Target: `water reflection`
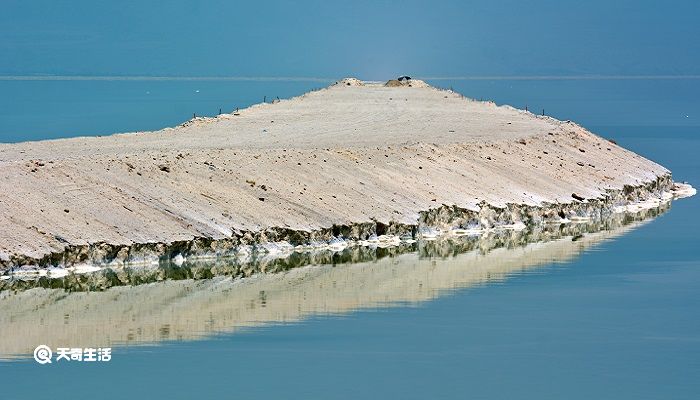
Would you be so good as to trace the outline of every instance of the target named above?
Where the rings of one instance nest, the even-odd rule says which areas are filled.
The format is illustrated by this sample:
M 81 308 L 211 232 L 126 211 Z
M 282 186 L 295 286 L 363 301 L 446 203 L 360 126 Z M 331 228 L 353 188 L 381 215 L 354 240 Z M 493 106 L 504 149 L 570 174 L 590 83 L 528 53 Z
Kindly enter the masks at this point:
M 71 275 L 57 279 L 5 280 L 0 288 L 0 358 L 12 358 L 31 353 L 39 343 L 53 347 L 103 347 L 155 343 L 166 340 L 196 340 L 216 334 L 269 324 L 294 322 L 315 314 L 347 313 L 362 308 L 386 307 L 430 300 L 448 291 L 503 280 L 512 275 L 530 272 L 540 266 L 571 260 L 592 246 L 635 228 L 667 209 L 659 208 L 635 214 L 616 215 L 606 221 L 540 227 L 536 230 L 492 232 L 486 235 L 453 237 L 386 248 L 357 248 L 295 253 L 282 257 L 255 254 L 246 259 L 222 259 L 153 267 L 134 267 L 102 271 L 87 275 Z

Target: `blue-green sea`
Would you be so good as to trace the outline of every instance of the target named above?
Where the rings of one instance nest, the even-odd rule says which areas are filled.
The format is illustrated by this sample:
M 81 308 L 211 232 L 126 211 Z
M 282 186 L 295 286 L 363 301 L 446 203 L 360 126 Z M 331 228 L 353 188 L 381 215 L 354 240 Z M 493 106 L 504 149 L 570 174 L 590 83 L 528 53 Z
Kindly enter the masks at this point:
M 235 327 L 201 331 L 203 325 L 182 321 L 185 304 L 182 296 L 157 297 L 159 281 L 138 286 L 153 315 L 139 315 L 138 310 L 118 307 L 129 299 L 129 288 L 107 308 L 90 310 L 91 319 L 81 320 L 79 315 L 61 315 L 70 326 L 92 338 L 118 331 L 124 313 L 144 321 L 162 320 L 155 340 L 114 345 L 110 362 L 55 362 L 40 366 L 30 355 L 0 361 L 0 399 L 166 398 L 299 399 L 699 399 L 700 393 L 700 201 L 697 196 L 674 201 L 670 209 L 638 226 L 589 246 L 568 239 L 565 253 L 538 258 L 533 267 L 510 266 L 507 273 L 475 283 L 462 280 L 459 268 L 474 268 L 477 264 L 456 256 L 434 291 L 423 295 L 424 282 L 398 284 L 403 270 L 417 271 L 403 256 L 362 263 L 320 267 L 358 280 L 356 293 L 332 288 L 351 284 L 337 280 L 318 280 L 332 287 L 310 284 L 286 298 L 282 287 L 298 285 L 297 281 L 271 283 L 273 292 L 260 291 L 245 309 L 255 318 Z M 0 143 L 156 129 L 181 123 L 195 115 L 213 115 L 276 97 L 291 97 L 328 84 L 314 81 L 0 81 Z M 675 180 L 700 184 L 700 79 L 595 79 L 575 80 L 500 79 L 496 80 L 437 80 L 429 83 L 456 90 L 471 98 L 486 99 L 573 121 L 671 169 Z M 27 335 L 51 337 L 54 328 L 39 311 L 66 303 L 77 293 L 66 293 L 6 321 L 28 321 L 23 330 L 9 330 L 0 340 L 0 348 Z M 222 316 L 240 321 L 242 317 L 226 312 L 227 301 L 237 302 L 234 285 L 228 295 L 202 304 L 198 312 L 186 318 L 219 326 Z M 503 249 L 490 265 L 505 268 L 516 249 Z M 437 277 L 435 269 L 448 268 L 444 257 L 420 267 Z M 388 283 L 370 291 L 376 275 Z M 87 293 L 84 300 L 87 307 L 100 293 Z M 213 285 L 197 293 L 219 290 Z

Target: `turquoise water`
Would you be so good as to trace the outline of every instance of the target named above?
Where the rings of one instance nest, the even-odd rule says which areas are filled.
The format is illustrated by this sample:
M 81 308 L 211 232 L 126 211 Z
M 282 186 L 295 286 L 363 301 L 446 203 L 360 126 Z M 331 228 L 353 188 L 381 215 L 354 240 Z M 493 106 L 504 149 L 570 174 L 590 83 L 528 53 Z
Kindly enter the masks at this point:
M 119 132 L 154 130 L 177 125 L 196 116 L 215 116 L 221 111 L 228 114 L 237 107 L 241 108 L 278 97 L 283 98 L 299 95 L 307 91 L 324 87 L 333 82 L 241 81 L 34 81 L 0 81 L 0 142 L 11 142 L 81 136 L 104 135 Z
M 300 321 L 270 324 L 189 340 L 166 340 L 157 345 L 115 347 L 110 363 L 74 363 L 38 365 L 31 359 L 0 363 L 2 398 L 196 398 L 375 398 L 652 399 L 696 399 L 700 389 L 700 257 L 697 250 L 700 204 L 698 196 L 674 202 L 670 211 L 621 236 L 589 248 L 576 257 L 477 285 L 441 291 L 428 301 L 374 305 L 341 313 L 310 313 Z M 263 95 L 280 97 L 302 93 L 318 83 L 238 82 L 46 82 L 0 82 L 0 141 L 11 141 L 156 128 L 186 120 L 192 112 L 210 114 L 257 101 Z M 572 120 L 672 169 L 675 179 L 700 185 L 700 119 L 699 80 L 638 80 L 630 81 L 441 81 L 434 84 L 453 88 L 471 97 L 490 99 Z M 86 323 L 84 329 L 98 329 Z

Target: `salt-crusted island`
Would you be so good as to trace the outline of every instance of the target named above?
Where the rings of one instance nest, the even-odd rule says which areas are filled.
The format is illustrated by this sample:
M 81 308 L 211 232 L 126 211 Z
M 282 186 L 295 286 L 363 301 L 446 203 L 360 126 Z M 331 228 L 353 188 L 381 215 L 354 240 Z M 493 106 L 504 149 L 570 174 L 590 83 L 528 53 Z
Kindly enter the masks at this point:
M 670 170 L 590 132 L 576 124 L 493 103 L 472 100 L 450 90 L 436 89 L 419 80 L 405 79 L 379 83 L 347 78 L 326 88 L 291 99 L 263 103 L 212 118 L 195 118 L 178 127 L 155 131 L 0 145 L 0 272 L 20 269 L 73 268 L 221 256 L 248 251 L 278 251 L 339 245 L 389 244 L 439 235 L 482 232 L 497 229 L 532 229 L 538 226 L 608 218 L 611 214 L 653 206 L 696 192 L 690 185 L 673 182 Z

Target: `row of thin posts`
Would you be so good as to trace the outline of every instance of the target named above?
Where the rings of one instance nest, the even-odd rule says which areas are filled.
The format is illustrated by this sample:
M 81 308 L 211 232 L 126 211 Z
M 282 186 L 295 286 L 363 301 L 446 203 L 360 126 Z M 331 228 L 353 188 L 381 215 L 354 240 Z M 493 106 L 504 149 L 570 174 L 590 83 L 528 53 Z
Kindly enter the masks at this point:
M 544 116 L 545 116 L 545 110 L 543 107 L 541 115 Z M 220 115 L 222 114 L 222 110 L 220 107 L 218 114 L 216 115 Z M 525 111 L 528 112 L 529 112 L 529 110 L 527 105 L 525 105 Z M 263 103 L 266 103 L 266 96 L 264 96 L 263 101 Z M 193 119 L 197 117 L 195 112 L 194 114 L 193 112 Z M 480 97 L 480 101 L 483 101 L 483 96 L 481 99 Z M 238 108 L 236 108 L 236 111 L 238 111 Z M 279 100 L 279 97 L 276 98 Z M 452 88 L 449 89 L 452 90 Z
M 545 110 L 543 107 L 541 115 L 544 116 L 545 116 Z M 529 110 L 528 111 L 528 107 L 529 106 L 525 105 L 525 111 L 528 112 Z
M 545 116 L 545 110 L 543 107 L 541 115 L 544 116 Z M 528 112 L 529 112 L 529 110 L 527 105 L 525 105 L 525 111 Z M 451 87 L 450 85 L 449 90 L 453 92 L 454 92 L 452 85 Z M 480 97 L 480 101 L 484 101 L 483 97 Z
M 221 115 L 222 113 L 222 109 L 220 108 L 217 115 Z M 196 113 L 193 113 L 193 119 L 197 118 L 197 117 Z M 266 103 L 266 96 L 264 96 L 263 99 L 263 103 Z M 239 110 L 237 106 L 236 111 L 237 113 Z M 278 100 L 280 100 L 280 98 L 278 97 L 275 98 Z

